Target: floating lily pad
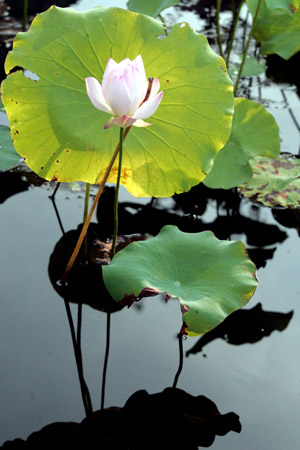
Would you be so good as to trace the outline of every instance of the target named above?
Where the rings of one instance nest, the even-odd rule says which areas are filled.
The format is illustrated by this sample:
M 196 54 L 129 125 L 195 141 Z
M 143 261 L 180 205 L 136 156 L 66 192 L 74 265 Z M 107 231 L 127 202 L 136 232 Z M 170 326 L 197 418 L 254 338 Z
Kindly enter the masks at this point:
M 205 185 L 211 188 L 218 188 L 229 189 L 250 180 L 252 176 L 252 171 L 249 159 L 259 155 L 274 157 L 278 156 L 280 151 L 280 139 L 278 126 L 274 118 L 262 105 L 244 98 L 235 98 L 235 109 L 232 127 L 232 132 L 229 140 L 223 149 L 218 153 L 211 171 L 203 181 Z
M 0 170 L 7 170 L 15 166 L 20 160 L 20 155 L 16 151 L 12 142 L 10 135 L 9 128 L 6 126 L 0 126 Z
M 127 3 L 128 10 L 148 15 L 152 17 L 156 17 L 165 9 L 171 6 L 179 5 L 180 0 L 150 0 L 152 1 L 146 0 L 129 0 Z
M 96 109 L 91 103 L 86 92 L 85 77 L 93 76 L 101 81 L 109 57 L 118 62 L 127 57 L 133 59 L 141 53 L 147 75 L 159 78 L 164 95 L 158 110 L 148 121 L 153 125 L 144 129 L 133 127 L 125 140 L 121 182 L 134 196 L 169 196 L 176 192 L 186 191 L 201 181 L 210 170 L 217 152 L 225 145 L 230 133 L 233 110 L 232 83 L 228 76 L 223 59 L 213 52 L 204 36 L 195 32 L 187 25 L 176 24 L 165 39 L 158 39 L 164 32 L 164 27 L 160 22 L 149 17 L 117 8 L 98 7 L 84 12 L 52 7 L 47 11 L 37 16 L 34 20 L 28 32 L 18 34 L 14 42 L 13 50 L 8 55 L 5 66 L 7 73 L 18 65 L 38 75 L 38 81 L 27 78 L 20 69 L 9 75 L 2 85 L 3 99 L 9 118 L 14 145 L 31 169 L 47 180 L 66 181 L 84 181 L 94 184 L 100 184 L 119 139 L 119 127 L 103 130 L 104 125 L 110 115 Z M 117 162 L 108 181 L 115 182 L 117 177 Z
M 104 282 L 111 295 L 117 302 L 124 301 L 131 297 L 138 298 L 144 294 L 164 292 L 167 299 L 171 297 L 179 299 L 184 321 L 183 331 L 190 336 L 202 334 L 212 329 L 224 320 L 229 314 L 245 305 L 254 293 L 257 285 L 255 274 L 256 268 L 248 257 L 246 249 L 243 243 L 218 240 L 211 231 L 196 233 L 184 233 L 174 226 L 169 225 L 162 228 L 161 232 L 154 238 L 147 241 L 133 243 L 115 255 L 110 265 L 103 266 L 103 274 Z
M 250 200 L 255 202 L 259 202 L 267 206 L 272 207 L 281 206 L 289 208 L 300 208 L 300 159 L 295 155 L 281 154 L 278 158 L 274 159 L 258 157 L 253 159 L 250 163 L 253 171 L 253 178 L 247 183 L 239 187 L 239 191 Z

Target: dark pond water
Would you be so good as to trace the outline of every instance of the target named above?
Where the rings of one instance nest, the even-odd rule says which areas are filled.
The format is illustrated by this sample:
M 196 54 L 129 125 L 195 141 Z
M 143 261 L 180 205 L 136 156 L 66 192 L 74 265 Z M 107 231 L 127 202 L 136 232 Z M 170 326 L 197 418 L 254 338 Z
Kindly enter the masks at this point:
M 211 342 L 202 342 L 203 347 L 191 351 L 200 338 L 184 339 L 184 364 L 178 387 L 195 396 L 203 394 L 215 403 L 222 414 L 232 411 L 239 415 L 242 426 L 241 434 L 231 432 L 223 437 L 217 436 L 211 448 L 215 450 L 296 450 L 300 446 L 300 367 L 299 344 L 300 339 L 299 220 L 277 211 L 253 206 L 233 193 L 228 194 L 195 188 L 187 196 L 157 200 L 147 209 L 150 199 L 134 199 L 122 188 L 120 209 L 127 212 L 127 219 L 120 226 L 132 232 L 154 231 L 165 224 L 175 224 L 184 231 L 200 231 L 211 228 L 220 239 L 240 239 L 245 242 L 258 269 L 259 287 L 245 309 L 251 312 L 244 316 L 240 315 L 216 335 L 210 335 Z M 84 414 L 71 338 L 64 302 L 54 289 L 48 274 L 49 261 L 55 246 L 62 237 L 62 231 L 50 196 L 55 186 L 45 182 L 39 187 L 28 173 L 18 172 L 0 174 L 1 198 L 1 240 L 0 389 L 1 414 L 0 443 L 18 438 L 26 439 L 28 435 L 53 422 L 82 421 Z M 134 392 L 145 388 L 151 395 L 171 386 L 178 366 L 178 345 L 176 337 L 182 322 L 179 304 L 174 300 L 165 304 L 158 296 L 112 314 L 110 351 L 105 406 L 122 406 Z M 275 85 L 262 76 L 252 80 L 252 85 L 244 84 L 245 92 L 249 91 L 253 100 L 260 99 L 277 120 L 281 130 L 282 150 L 298 154 L 300 133 L 290 112 L 300 124 L 299 99 L 294 86 L 286 84 Z M 106 314 L 84 305 L 82 321 L 82 350 L 86 381 L 89 387 L 94 409 L 99 409 L 106 329 Z M 64 231 L 76 230 L 82 222 L 84 191 L 71 191 L 68 186 L 61 186 L 56 195 L 56 205 Z M 204 23 L 194 14 L 173 9 L 164 16 L 172 21 L 176 14 L 183 20 Z M 94 221 L 106 222 L 105 213 L 100 209 Z M 96 2 L 88 1 L 78 3 L 81 9 L 92 7 Z M 77 305 L 71 304 L 73 316 L 76 322 Z M 104 7 L 113 4 L 106 0 Z M 125 2 L 119 2 L 117 6 L 125 6 Z M 182 429 L 173 432 L 186 432 Z

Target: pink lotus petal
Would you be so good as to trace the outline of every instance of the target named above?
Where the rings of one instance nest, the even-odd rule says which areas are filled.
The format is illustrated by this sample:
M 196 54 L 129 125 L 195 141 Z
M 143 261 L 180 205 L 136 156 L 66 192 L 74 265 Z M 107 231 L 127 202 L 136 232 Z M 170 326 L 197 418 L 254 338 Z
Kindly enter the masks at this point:
M 158 92 L 160 88 L 160 83 L 158 79 L 159 78 L 154 78 L 152 85 L 151 93 L 150 94 L 150 98 L 154 97 Z
M 158 107 L 161 101 L 163 95 L 163 91 L 162 91 L 154 97 L 150 98 L 144 103 L 140 106 L 136 112 L 133 117 L 137 119 L 145 119 L 150 117 L 154 114 Z
M 150 123 L 148 123 L 142 120 L 142 119 L 138 119 L 131 125 L 138 127 L 147 127 L 153 125 Z
M 136 119 L 131 118 L 125 115 L 122 116 L 117 118 L 112 118 L 107 121 L 104 126 L 104 129 L 106 129 L 110 128 L 115 125 L 124 128 L 126 128 L 132 125 L 136 122 Z
M 131 104 L 129 108 L 126 113 L 128 116 L 132 116 L 138 108 L 141 103 L 143 99 L 144 91 L 144 82 L 141 82 L 141 79 L 137 69 L 133 65 L 129 65 L 124 73 L 124 78 L 125 78 L 128 85 L 132 88 L 133 94 L 133 99 Z
M 111 58 L 109 58 L 109 59 L 104 72 L 102 82 L 102 86 L 104 98 L 106 95 L 109 79 L 112 72 L 113 71 L 118 67 L 118 64 Z
M 129 58 L 125 58 L 125 59 L 121 61 L 118 65 L 118 67 L 120 74 L 123 74 L 123 72 L 127 65 L 131 63 L 131 60 Z
M 102 93 L 102 89 L 101 85 L 97 79 L 93 77 L 89 77 L 85 79 L 87 92 L 89 98 L 93 105 L 98 109 L 104 112 L 111 114 L 113 114 L 112 110 L 111 109 L 107 104 Z
M 112 117 L 104 124 L 104 129 L 108 129 L 114 126 L 113 120 L 115 119 Z
M 132 62 L 135 64 L 137 69 L 138 69 L 139 75 L 141 79 L 146 81 L 147 79 L 144 67 L 143 61 L 141 55 L 138 55 Z
M 133 99 L 133 92 L 131 86 L 127 84 L 123 76 L 118 75 L 112 78 L 108 86 L 107 93 L 108 102 L 115 116 L 120 116 L 126 114 L 132 103 Z

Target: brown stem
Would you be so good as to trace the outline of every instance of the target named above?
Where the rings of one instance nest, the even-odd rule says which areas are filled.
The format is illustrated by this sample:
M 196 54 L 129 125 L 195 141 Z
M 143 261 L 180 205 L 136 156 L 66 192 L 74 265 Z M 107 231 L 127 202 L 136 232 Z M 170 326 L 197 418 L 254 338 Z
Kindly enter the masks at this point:
M 70 258 L 65 270 L 61 282 L 65 282 L 71 270 L 77 256 L 79 252 L 84 238 L 86 234 L 94 212 L 99 199 L 102 193 L 107 180 L 119 151 L 120 147 L 120 143 L 118 143 L 108 167 L 103 178 L 96 195 L 93 202 L 85 223 L 84 224 L 81 232 L 73 252 Z M 125 139 L 131 127 L 125 129 L 123 140 Z

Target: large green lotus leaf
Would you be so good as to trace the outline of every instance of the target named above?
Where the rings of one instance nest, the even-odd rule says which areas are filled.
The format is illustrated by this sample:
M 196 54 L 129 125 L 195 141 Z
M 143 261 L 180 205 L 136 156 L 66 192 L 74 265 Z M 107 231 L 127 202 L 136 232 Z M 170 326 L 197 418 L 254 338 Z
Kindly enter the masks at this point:
M 244 98 L 235 98 L 235 110 L 233 119 L 231 136 L 224 148 L 219 152 L 215 160 L 212 170 L 204 180 L 205 185 L 212 188 L 218 188 L 229 189 L 250 180 L 252 176 L 252 170 L 249 164 L 249 159 L 259 155 L 273 157 L 279 156 L 280 150 L 280 139 L 278 126 L 273 116 L 260 104 Z
M 129 0 L 127 3 L 128 10 L 140 13 L 146 14 L 152 17 L 156 17 L 165 9 L 171 6 L 179 5 L 180 0 L 150 0 L 152 1 L 146 0 Z
M 10 136 L 9 128 L 6 126 L 0 126 L 0 170 L 7 170 L 13 167 L 20 161 L 20 155 L 16 152 Z
M 154 125 L 146 128 L 131 128 L 125 142 L 121 182 L 134 196 L 169 196 L 176 192 L 186 191 L 201 181 L 210 170 L 217 152 L 225 145 L 230 133 L 233 110 L 232 84 L 227 74 L 224 61 L 212 51 L 205 37 L 193 31 L 187 24 L 174 26 L 169 36 L 162 39 L 157 37 L 164 34 L 164 26 L 159 22 L 149 17 L 117 8 L 96 8 L 83 12 L 53 7 L 37 16 L 27 33 L 19 33 L 7 58 L 6 67 L 7 73 L 18 65 L 38 75 L 39 81 L 30 80 L 19 70 L 9 75 L 2 85 L 3 99 L 9 119 L 15 147 L 31 168 L 43 178 L 61 181 L 83 181 L 99 184 L 103 177 L 119 138 L 118 126 L 104 131 L 103 126 L 110 116 L 93 107 L 86 93 L 84 77 L 93 76 L 101 81 L 109 56 L 118 62 L 128 56 L 131 60 L 141 53 L 147 76 L 159 77 L 164 96 L 156 114 L 148 120 Z M 108 181 L 115 182 L 117 175 L 117 162 Z
M 274 159 L 257 157 L 252 159 L 250 163 L 253 171 L 253 178 L 247 183 L 239 187 L 239 191 L 250 200 L 255 202 L 259 202 L 267 206 L 272 207 L 281 206 L 289 208 L 300 208 L 300 159 L 293 155 L 281 154 L 278 158 Z
M 233 242 L 217 239 L 212 232 L 208 231 L 197 233 L 184 233 L 174 226 L 169 225 L 162 228 L 157 236 L 147 241 L 134 242 L 115 255 L 110 265 L 103 266 L 103 276 L 105 284 L 112 297 L 118 302 L 132 293 L 134 297 L 139 297 L 144 289 L 158 291 L 166 294 L 166 300 L 170 296 L 179 300 L 183 314 L 184 330 L 190 336 L 202 334 L 212 329 L 224 320 L 229 314 L 245 305 L 254 293 L 257 285 L 255 274 L 256 268 L 248 257 L 246 249 L 242 242 Z
M 300 50 L 300 41 L 299 37 L 300 29 L 300 0 L 263 0 L 256 25 L 254 36 L 257 41 L 261 43 L 261 54 L 271 54 L 275 53 L 285 59 L 289 59 L 294 54 Z M 248 6 L 250 11 L 254 16 L 258 0 L 247 0 Z
M 300 50 L 300 8 L 293 15 L 285 14 L 277 16 L 276 15 L 259 19 L 256 24 L 254 36 L 257 41 L 261 42 L 261 54 L 273 54 L 275 53 L 287 60 L 293 55 Z
M 258 17 L 260 18 L 269 15 L 274 15 L 274 14 L 278 15 L 287 13 L 292 14 L 297 11 L 300 5 L 300 0 L 262 0 L 260 8 Z M 258 4 L 258 0 L 247 0 L 248 9 L 254 17 Z
M 203 183 L 207 186 L 214 189 L 222 188 L 223 189 L 230 189 L 251 179 L 253 173 L 249 161 L 249 157 L 244 153 L 242 149 L 232 142 L 227 145 L 219 152 L 212 170 L 204 180 Z

